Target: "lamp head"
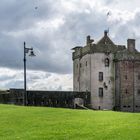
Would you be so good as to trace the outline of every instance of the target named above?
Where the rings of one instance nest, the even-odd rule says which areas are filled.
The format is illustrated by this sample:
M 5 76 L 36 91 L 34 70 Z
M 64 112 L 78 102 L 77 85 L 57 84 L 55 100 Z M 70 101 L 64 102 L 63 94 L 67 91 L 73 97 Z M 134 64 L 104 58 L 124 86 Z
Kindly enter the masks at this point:
M 30 52 L 29 56 L 34 57 L 32 56 L 36 56 L 34 53 L 33 48 Z

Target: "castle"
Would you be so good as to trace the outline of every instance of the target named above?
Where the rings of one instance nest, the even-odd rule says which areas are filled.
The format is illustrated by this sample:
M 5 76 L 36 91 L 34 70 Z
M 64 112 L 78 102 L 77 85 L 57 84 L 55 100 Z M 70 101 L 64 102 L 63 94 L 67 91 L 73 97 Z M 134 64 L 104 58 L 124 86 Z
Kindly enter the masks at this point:
M 103 37 L 96 43 L 94 43 L 94 40 L 87 36 L 86 44 L 84 47 L 80 46 L 76 46 L 73 50 L 74 50 L 73 55 L 73 87 L 74 91 L 89 91 L 91 94 L 90 106 L 94 109 L 105 110 L 105 109 L 110 110 L 114 109 L 116 110 L 125 111 L 136 112 L 140 111 L 140 52 L 137 51 L 135 47 L 135 39 L 127 39 L 127 48 L 123 45 L 116 45 L 109 37 L 106 30 Z
M 94 43 L 94 40 L 87 36 L 86 44 L 84 47 L 80 46 L 73 48 L 74 52 L 73 53 L 73 91 L 42 91 L 28 90 L 26 91 L 27 95 L 27 105 L 33 106 L 63 107 L 68 108 L 83 108 L 85 109 L 90 108 L 100 110 L 114 110 L 134 112 L 140 112 L 140 52 L 137 51 L 135 47 L 135 39 L 127 39 L 127 48 L 123 45 L 116 45 L 109 37 L 106 30 L 103 37 L 96 43 Z M 11 104 L 24 105 L 25 97 L 25 89 L 11 89 L 4 92 L 4 91 L 0 92 L 0 103 Z

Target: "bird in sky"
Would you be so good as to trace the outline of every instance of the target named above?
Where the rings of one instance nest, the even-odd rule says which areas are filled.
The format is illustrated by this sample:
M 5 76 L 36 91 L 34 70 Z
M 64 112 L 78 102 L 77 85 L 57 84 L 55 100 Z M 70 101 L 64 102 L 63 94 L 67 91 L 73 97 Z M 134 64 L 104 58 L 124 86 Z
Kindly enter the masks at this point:
M 35 9 L 37 10 L 38 8 L 36 5 Z

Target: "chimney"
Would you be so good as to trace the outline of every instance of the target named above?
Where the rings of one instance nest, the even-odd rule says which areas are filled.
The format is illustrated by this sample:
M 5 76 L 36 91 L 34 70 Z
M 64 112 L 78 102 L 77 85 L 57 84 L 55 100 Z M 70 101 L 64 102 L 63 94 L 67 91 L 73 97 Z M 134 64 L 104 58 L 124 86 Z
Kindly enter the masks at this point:
M 94 40 L 90 38 L 89 34 L 87 37 L 86 44 L 89 45 L 90 44 L 91 45 Z
M 107 36 L 108 32 L 106 29 L 104 32 L 104 36 Z
M 135 52 L 136 51 L 135 46 L 135 39 L 128 39 L 127 41 L 127 45 L 128 51 L 133 52 Z
M 88 34 L 87 39 L 87 44 L 91 43 L 90 42 L 90 36 Z

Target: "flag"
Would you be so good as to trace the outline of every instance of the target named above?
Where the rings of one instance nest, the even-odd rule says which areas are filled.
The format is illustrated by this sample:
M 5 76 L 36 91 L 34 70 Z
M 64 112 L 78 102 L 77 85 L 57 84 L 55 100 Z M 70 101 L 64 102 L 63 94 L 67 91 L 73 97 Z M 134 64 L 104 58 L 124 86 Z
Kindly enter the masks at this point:
M 107 16 L 111 15 L 110 14 L 110 12 L 107 12 Z

